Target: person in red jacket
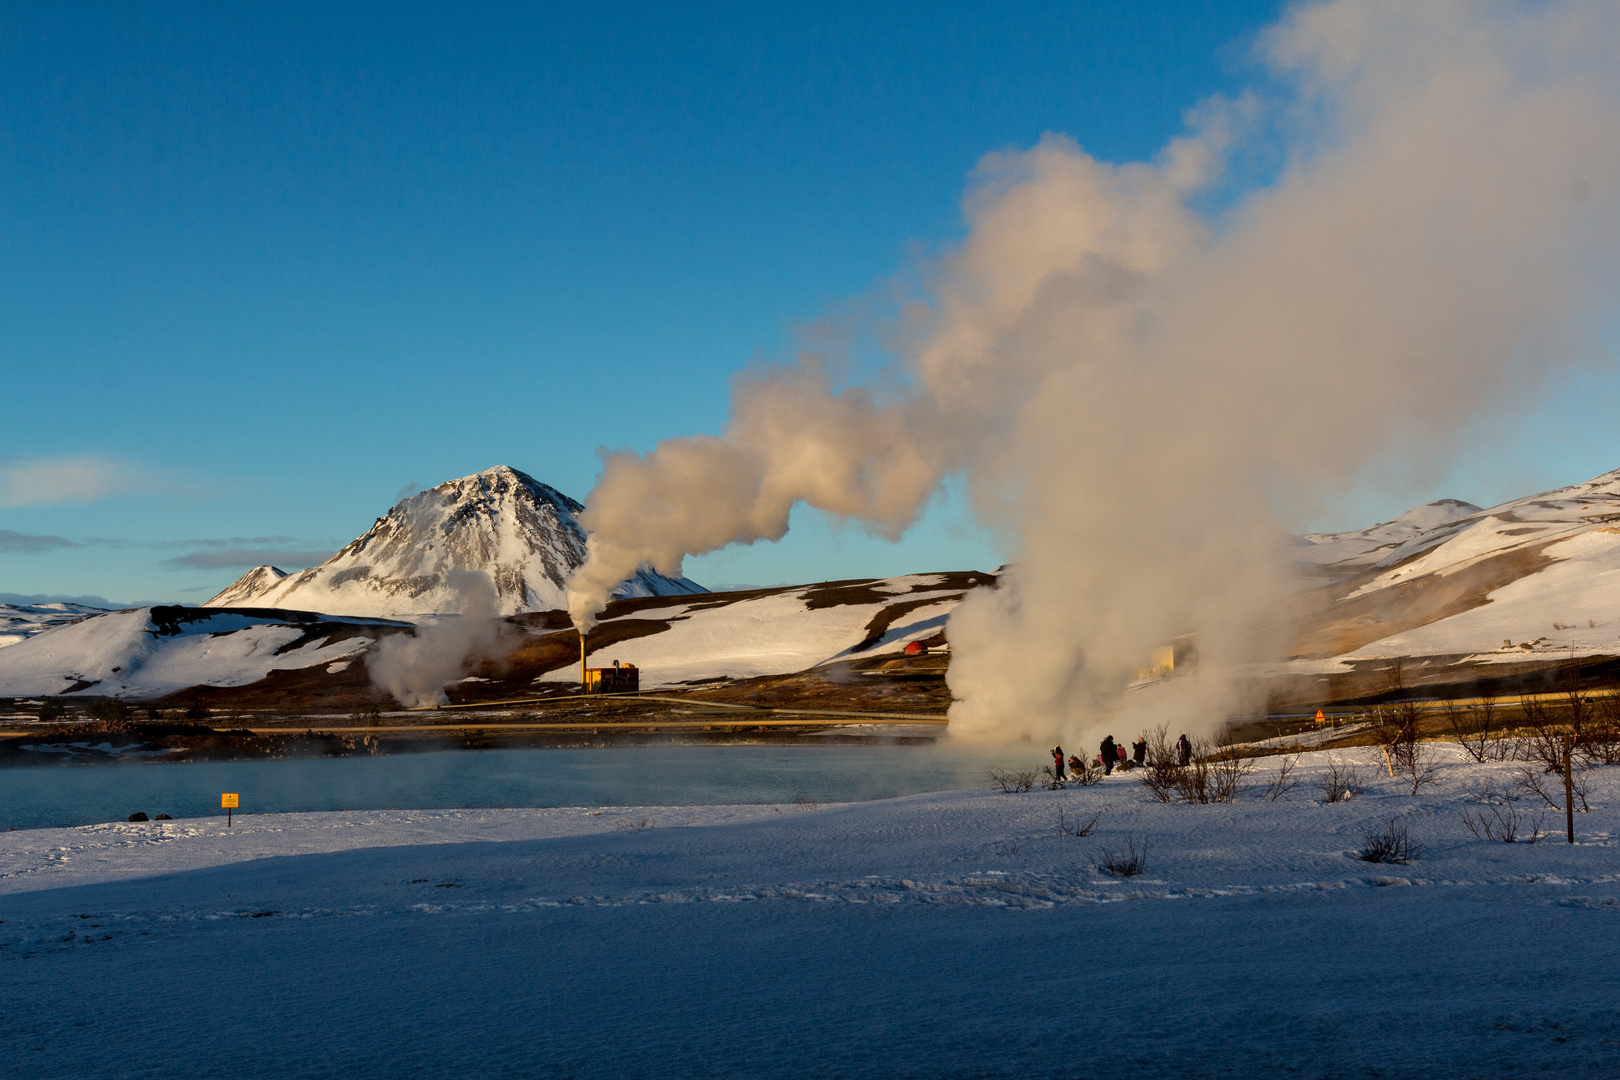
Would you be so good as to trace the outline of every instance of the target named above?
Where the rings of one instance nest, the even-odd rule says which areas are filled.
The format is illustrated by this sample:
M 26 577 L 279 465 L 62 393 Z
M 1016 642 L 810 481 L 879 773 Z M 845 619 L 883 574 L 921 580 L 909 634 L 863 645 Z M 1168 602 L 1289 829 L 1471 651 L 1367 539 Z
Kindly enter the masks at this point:
M 1065 766 L 1065 759 L 1062 748 L 1060 745 L 1053 748 L 1052 753 L 1054 764 L 1054 768 L 1055 778 L 1060 781 L 1066 779 Z

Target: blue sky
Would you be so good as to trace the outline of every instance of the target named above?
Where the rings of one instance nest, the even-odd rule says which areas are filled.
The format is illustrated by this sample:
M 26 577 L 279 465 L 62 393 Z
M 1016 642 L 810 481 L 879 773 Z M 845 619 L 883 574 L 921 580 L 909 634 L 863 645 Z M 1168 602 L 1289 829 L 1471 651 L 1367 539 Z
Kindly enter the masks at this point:
M 789 355 L 797 326 L 842 311 L 960 236 L 963 180 L 980 156 L 1062 131 L 1105 160 L 1151 157 L 1201 98 L 1244 85 L 1247 41 L 1282 5 L 1234 3 L 710 5 L 696 12 L 665 5 L 277 5 L 43 5 L 0 12 L 0 394 L 8 419 L 0 460 L 0 593 L 198 602 L 265 557 L 291 569 L 349 541 L 404 492 L 504 462 L 583 499 L 597 476 L 599 447 L 650 449 L 659 439 L 721 428 L 730 376 L 747 363 Z M 1359 525 L 1435 496 L 1493 502 L 1620 466 L 1616 387 L 1596 377 L 1549 388 L 1511 428 L 1485 417 L 1450 458 L 1369 477 L 1320 528 Z M 787 541 L 693 559 L 687 573 L 705 583 L 759 583 L 995 565 L 1003 550 L 948 494 L 898 546 L 800 514 Z

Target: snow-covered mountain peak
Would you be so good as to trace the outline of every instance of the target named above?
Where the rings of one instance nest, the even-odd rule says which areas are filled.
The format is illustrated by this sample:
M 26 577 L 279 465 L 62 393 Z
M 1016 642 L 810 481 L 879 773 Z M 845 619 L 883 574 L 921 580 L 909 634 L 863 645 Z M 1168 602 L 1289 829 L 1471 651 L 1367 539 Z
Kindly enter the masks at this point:
M 567 578 L 585 559 L 585 535 L 577 520 L 582 504 L 519 470 L 502 465 L 444 483 L 403 500 L 324 564 L 289 576 L 273 577 L 274 568 L 255 568 L 204 606 L 254 605 L 365 616 L 405 616 L 462 612 L 475 602 L 455 585 L 457 571 L 480 571 L 495 589 L 494 614 L 507 614 L 564 607 Z M 615 594 L 621 596 L 670 595 L 703 592 L 695 583 L 642 570 Z
M 1441 499 L 1413 508 L 1391 519 L 1360 530 L 1338 533 L 1308 534 L 1300 538 L 1308 545 L 1295 552 L 1303 561 L 1317 565 L 1374 562 L 1377 557 L 1399 548 L 1431 532 L 1469 519 L 1481 513 L 1481 507 L 1460 500 Z

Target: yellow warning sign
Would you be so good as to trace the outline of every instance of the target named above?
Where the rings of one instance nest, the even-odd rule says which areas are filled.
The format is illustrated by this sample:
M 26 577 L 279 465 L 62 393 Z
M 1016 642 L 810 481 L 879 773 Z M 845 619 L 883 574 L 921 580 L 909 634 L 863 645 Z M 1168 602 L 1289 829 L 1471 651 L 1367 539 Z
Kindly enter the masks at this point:
M 1319 708 L 1314 718 L 1316 723 L 1324 723 L 1327 719 L 1323 710 Z
M 235 808 L 239 807 L 239 793 L 222 793 L 221 798 L 221 808 Z

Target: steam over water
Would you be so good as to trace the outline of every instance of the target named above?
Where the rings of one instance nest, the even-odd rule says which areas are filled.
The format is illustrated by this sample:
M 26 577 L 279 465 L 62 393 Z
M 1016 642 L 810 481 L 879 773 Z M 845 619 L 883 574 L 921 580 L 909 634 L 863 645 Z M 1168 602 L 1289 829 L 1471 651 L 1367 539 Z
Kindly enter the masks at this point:
M 1065 135 L 1047 135 L 1029 150 L 987 155 L 974 174 L 963 205 L 971 232 L 889 327 L 898 394 L 836 385 L 823 355 L 739 376 L 725 433 L 666 441 L 648 455 L 612 454 L 584 515 L 590 559 L 570 583 L 570 610 L 588 628 L 614 585 L 644 564 L 677 575 L 686 556 L 786 534 L 791 507 L 802 502 L 898 538 L 948 477 L 965 474 L 980 518 L 1007 531 L 1014 562 L 997 589 L 971 595 L 950 622 L 954 733 L 993 740 L 1094 733 L 1100 708 L 1124 708 L 1124 725 L 1217 716 L 1231 701 L 1235 665 L 1280 655 L 1287 642 L 1268 630 L 1289 576 L 1283 533 L 1375 461 L 1437 457 L 1463 421 L 1591 355 L 1595 326 L 1613 300 L 1620 185 L 1620 9 L 1612 3 L 1410 3 L 1340 0 L 1297 8 L 1257 40 L 1254 92 L 1197 105 L 1186 132 L 1149 162 L 1102 163 Z M 1118 697 L 1155 646 L 1196 633 L 1201 676 Z M 1234 199 L 1209 197 L 1235 154 L 1249 161 L 1281 141 L 1285 162 L 1275 179 Z

